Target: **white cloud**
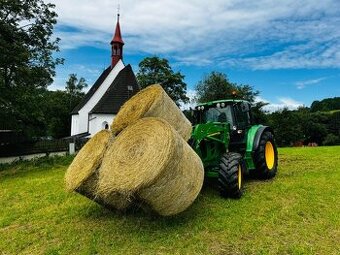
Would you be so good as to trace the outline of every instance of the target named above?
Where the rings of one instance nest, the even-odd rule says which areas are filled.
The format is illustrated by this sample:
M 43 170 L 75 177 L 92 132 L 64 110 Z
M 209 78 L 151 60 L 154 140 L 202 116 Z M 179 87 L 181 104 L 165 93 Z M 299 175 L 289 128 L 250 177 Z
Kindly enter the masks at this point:
M 257 69 L 340 67 L 340 9 L 340 2 L 336 0 L 303 0 L 299 1 L 293 0 L 280 1 L 270 0 L 245 1 L 231 0 L 200 1 L 192 0 L 183 1 L 179 0 L 167 0 L 159 1 L 145 0 L 141 1 L 133 0 L 121 1 L 121 25 L 127 51 L 131 53 L 161 54 L 166 57 L 170 57 L 183 64 L 196 65 L 224 65 Z M 77 28 L 76 32 L 59 31 L 58 36 L 64 40 L 64 48 L 74 48 L 85 45 L 107 45 L 114 30 L 117 1 L 105 0 L 97 1 L 85 0 L 53 1 L 56 5 L 59 16 L 59 24 Z
M 89 65 L 73 64 L 69 66 L 67 67 L 69 68 L 64 68 L 60 65 L 58 70 L 57 68 L 58 75 L 54 78 L 54 82 L 49 86 L 49 90 L 61 90 L 65 89 L 66 83 L 66 82 L 69 78 L 69 75 L 73 73 L 77 74 L 78 79 L 82 77 L 86 78 L 86 82 L 88 85 L 88 87 L 84 89 L 85 92 L 89 90 L 95 81 L 103 71 L 104 67 L 103 66 L 103 70 L 94 65 Z
M 56 37 L 58 37 L 62 39 L 60 43 L 60 47 L 62 50 L 75 49 L 82 46 L 87 46 L 91 45 L 93 47 L 105 48 L 108 47 L 108 43 L 103 43 L 107 39 L 108 39 L 106 34 L 102 32 L 96 31 L 88 31 L 88 32 L 84 30 L 75 32 L 71 31 L 63 31 L 57 30 L 56 33 Z
M 288 97 L 281 97 L 277 98 L 276 102 L 271 102 L 263 98 L 258 96 L 255 100 L 255 102 L 259 102 L 261 101 L 269 104 L 265 106 L 264 105 L 263 110 L 270 112 L 273 112 L 282 110 L 286 108 L 290 110 L 295 110 L 303 106 L 303 103 L 296 100 L 292 98 Z
M 194 108 L 196 105 L 196 99 L 197 95 L 196 90 L 190 89 L 188 89 L 186 94 L 189 99 L 189 102 L 185 104 L 181 104 L 180 108 L 183 110 L 189 110 L 190 108 Z
M 298 89 L 302 89 L 309 85 L 317 84 L 326 79 L 328 78 L 326 77 L 322 77 L 320 78 L 307 80 L 301 81 L 296 82 L 296 86 Z
M 270 103 L 268 100 L 260 96 L 256 96 L 254 100 L 256 104 L 258 102 Z

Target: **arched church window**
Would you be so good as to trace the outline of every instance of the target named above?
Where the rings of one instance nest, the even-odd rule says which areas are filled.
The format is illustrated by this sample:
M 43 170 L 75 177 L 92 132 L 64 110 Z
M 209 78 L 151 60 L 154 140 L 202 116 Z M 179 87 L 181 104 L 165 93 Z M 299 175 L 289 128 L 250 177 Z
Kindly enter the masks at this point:
M 104 121 L 102 124 L 102 129 L 107 129 L 108 130 L 109 129 L 109 125 L 108 122 Z

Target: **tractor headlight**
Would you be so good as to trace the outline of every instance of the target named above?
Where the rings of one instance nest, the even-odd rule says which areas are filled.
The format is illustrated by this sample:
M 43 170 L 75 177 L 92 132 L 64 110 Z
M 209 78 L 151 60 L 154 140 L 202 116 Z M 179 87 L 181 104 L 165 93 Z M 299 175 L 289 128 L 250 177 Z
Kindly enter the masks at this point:
M 221 103 L 221 106 L 222 108 L 225 107 L 225 103 Z
M 201 110 L 204 110 L 204 106 L 201 106 Z
M 221 108 L 221 104 L 219 103 L 216 104 L 217 108 Z

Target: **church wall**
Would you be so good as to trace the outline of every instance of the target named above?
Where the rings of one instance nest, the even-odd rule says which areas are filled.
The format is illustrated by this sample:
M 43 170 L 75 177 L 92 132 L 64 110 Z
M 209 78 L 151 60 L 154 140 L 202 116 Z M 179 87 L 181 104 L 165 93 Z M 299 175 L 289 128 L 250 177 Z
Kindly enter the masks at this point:
M 91 137 L 95 134 L 101 130 L 105 129 L 105 125 L 107 124 L 109 128 L 115 116 L 115 114 L 92 114 L 90 115 L 89 128 L 89 132 L 91 135 Z
M 89 124 L 88 122 L 89 118 L 88 114 L 99 101 L 105 93 L 106 91 L 110 86 L 118 74 L 124 67 L 124 65 L 121 60 L 120 60 L 111 71 L 110 73 L 91 98 L 90 99 L 83 107 L 83 108 L 79 110 L 79 116 L 77 128 L 73 129 L 77 131 L 78 132 L 74 134 L 77 134 L 87 132 L 89 131 L 92 135 L 93 134 L 89 129 Z
M 74 114 L 73 116 L 72 114 L 71 123 L 71 136 L 75 135 L 81 132 L 77 131 L 79 130 L 79 116 L 78 114 Z

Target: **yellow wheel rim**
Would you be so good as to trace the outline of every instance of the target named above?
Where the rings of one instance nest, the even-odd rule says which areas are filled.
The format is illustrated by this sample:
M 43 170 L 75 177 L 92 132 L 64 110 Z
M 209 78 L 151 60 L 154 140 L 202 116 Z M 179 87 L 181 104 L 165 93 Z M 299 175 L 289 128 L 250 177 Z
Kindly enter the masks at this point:
M 240 164 L 238 167 L 238 188 L 241 189 L 242 181 L 242 170 Z
M 275 158 L 275 154 L 273 144 L 269 141 L 267 141 L 265 147 L 265 159 L 267 167 L 269 170 L 273 169 L 274 165 Z

